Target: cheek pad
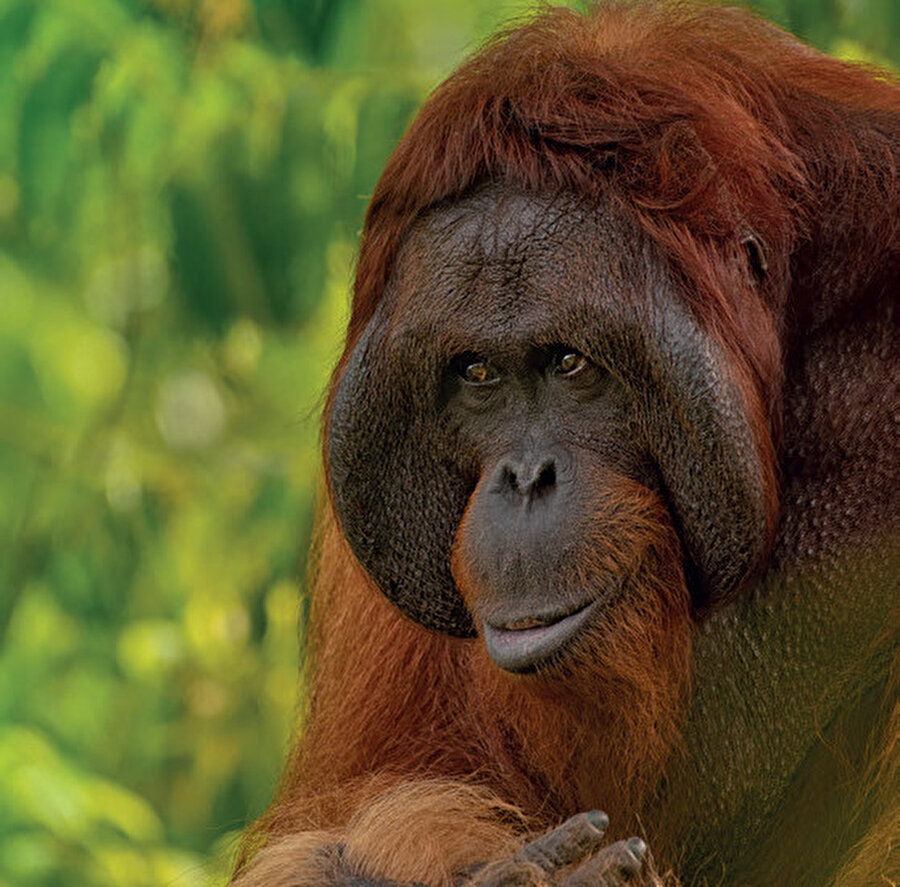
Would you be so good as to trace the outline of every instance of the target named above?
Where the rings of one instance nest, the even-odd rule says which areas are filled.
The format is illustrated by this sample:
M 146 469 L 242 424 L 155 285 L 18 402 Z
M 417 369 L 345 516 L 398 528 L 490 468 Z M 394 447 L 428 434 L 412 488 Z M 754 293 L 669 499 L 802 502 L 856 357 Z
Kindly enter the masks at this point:
M 450 572 L 450 554 L 456 530 L 466 505 L 469 485 L 454 466 L 452 445 L 435 406 L 440 374 L 438 366 L 424 366 L 411 360 L 425 351 L 422 347 L 391 348 L 385 325 L 377 311 L 351 354 L 337 387 L 328 422 L 328 468 L 333 499 L 340 525 L 356 557 L 383 593 L 402 611 L 427 628 L 462 637 L 475 636 L 473 622 L 456 588 Z
M 672 294 L 649 289 L 643 310 L 632 315 L 625 314 L 615 323 L 616 335 L 608 335 L 605 342 L 633 398 L 645 442 L 665 484 L 674 519 L 697 570 L 691 589 L 696 603 L 709 603 L 728 597 L 760 563 L 767 546 L 766 492 L 763 465 L 747 418 L 747 408 L 728 370 L 728 358 L 710 335 L 702 331 Z

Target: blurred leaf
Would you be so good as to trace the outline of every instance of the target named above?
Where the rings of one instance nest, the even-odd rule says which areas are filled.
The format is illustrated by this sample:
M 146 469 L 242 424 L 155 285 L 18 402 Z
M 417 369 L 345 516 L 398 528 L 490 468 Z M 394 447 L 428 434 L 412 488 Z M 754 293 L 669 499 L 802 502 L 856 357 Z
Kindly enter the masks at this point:
M 0 768 L 4 773 L 4 781 L 0 785 L 0 796 L 7 816 L 20 824 L 41 825 L 62 841 L 83 841 L 95 830 L 104 825 L 111 826 L 133 841 L 156 841 L 162 836 L 162 826 L 158 817 L 145 801 L 115 783 L 88 774 L 63 759 L 42 736 L 31 730 L 19 727 L 9 727 L 0 731 Z

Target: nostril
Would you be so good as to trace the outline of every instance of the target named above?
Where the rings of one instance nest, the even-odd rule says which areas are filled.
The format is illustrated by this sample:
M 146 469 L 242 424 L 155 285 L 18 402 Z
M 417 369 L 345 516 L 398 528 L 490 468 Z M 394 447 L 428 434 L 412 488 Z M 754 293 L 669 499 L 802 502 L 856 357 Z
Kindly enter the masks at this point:
M 502 473 L 501 486 L 503 489 L 510 490 L 517 492 L 519 491 L 517 472 L 509 466 L 505 466 Z
M 556 472 L 555 463 L 552 459 L 544 462 L 539 468 L 535 479 L 532 485 L 532 495 L 539 495 L 552 489 L 556 483 Z

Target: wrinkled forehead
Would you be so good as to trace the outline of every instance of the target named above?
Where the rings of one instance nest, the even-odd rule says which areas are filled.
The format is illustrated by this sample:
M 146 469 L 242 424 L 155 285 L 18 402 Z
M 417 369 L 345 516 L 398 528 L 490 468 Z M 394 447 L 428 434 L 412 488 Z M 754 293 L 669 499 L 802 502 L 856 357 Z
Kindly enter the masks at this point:
M 632 315 L 636 306 L 647 301 L 637 295 L 658 284 L 647 277 L 659 276 L 661 265 L 649 240 L 622 211 L 609 201 L 589 204 L 568 193 L 549 195 L 514 191 L 494 185 L 452 205 L 435 208 L 416 222 L 404 242 L 385 298 L 396 332 L 439 330 L 442 339 L 457 339 L 461 348 L 480 343 L 501 344 L 504 339 L 554 342 L 577 325 Z

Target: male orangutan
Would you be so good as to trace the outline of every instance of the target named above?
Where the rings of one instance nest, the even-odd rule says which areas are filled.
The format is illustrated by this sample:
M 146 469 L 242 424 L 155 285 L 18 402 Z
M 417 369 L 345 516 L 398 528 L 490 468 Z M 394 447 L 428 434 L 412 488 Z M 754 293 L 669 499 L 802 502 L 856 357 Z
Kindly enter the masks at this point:
M 683 885 L 890 885 L 900 880 L 898 657 L 898 202 L 900 91 L 889 75 L 832 60 L 741 11 L 660 3 L 601 4 L 588 16 L 557 8 L 497 39 L 465 63 L 428 101 L 390 159 L 367 212 L 348 337 L 326 410 L 326 487 L 309 630 L 309 710 L 276 799 L 247 837 L 235 880 L 238 885 L 618 885 L 672 872 Z

